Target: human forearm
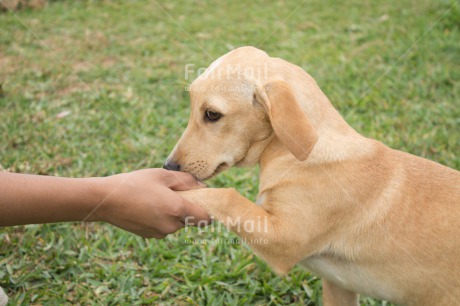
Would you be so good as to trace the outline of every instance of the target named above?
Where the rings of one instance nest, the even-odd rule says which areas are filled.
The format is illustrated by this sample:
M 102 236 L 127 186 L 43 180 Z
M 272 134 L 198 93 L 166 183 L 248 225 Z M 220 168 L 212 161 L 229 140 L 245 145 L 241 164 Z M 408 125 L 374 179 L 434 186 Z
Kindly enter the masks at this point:
M 68 178 L 20 174 L 4 172 L 0 172 L 0 226 L 6 226 L 26 224 L 45 223 L 68 221 L 81 221 L 87 218 L 92 219 L 90 215 L 103 198 L 97 179 L 91 178 Z

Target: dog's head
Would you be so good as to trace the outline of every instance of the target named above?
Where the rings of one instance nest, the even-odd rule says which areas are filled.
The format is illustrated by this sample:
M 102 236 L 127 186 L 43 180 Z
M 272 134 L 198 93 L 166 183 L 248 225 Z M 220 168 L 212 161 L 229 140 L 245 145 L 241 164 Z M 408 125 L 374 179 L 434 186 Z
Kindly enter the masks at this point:
M 288 83 L 280 78 L 272 64 L 272 59 L 263 51 L 250 47 L 244 47 L 228 53 L 217 60 L 199 77 L 190 86 L 191 112 L 188 126 L 164 165 L 166 169 L 189 172 L 200 180 L 205 180 L 232 166 L 250 166 L 258 162 L 265 147 L 273 137 L 277 137 L 298 160 L 306 160 L 316 141 L 317 136 L 305 114 L 299 105 L 292 89 Z

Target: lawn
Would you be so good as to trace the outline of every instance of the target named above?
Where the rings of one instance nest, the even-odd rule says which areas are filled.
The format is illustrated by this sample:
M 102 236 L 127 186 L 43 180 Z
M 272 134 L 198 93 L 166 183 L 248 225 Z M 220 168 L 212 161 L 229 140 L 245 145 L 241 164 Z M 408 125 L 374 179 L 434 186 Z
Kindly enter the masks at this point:
M 253 45 L 301 66 L 313 76 L 334 105 L 355 129 L 392 147 L 434 160 L 456 169 L 460 168 L 460 6 L 457 1 L 334 1 L 310 0 L 302 2 L 288 1 L 213 2 L 209 1 L 51 1 L 44 10 L 0 14 L 0 169 L 16 172 L 78 177 L 101 176 L 148 167 L 160 167 L 187 124 L 189 97 L 185 88 L 193 79 L 185 75 L 185 66 L 205 67 L 221 55 L 238 46 Z M 181 231 L 162 240 L 145 240 L 106 224 L 65 224 L 34 225 L 0 229 L 0 284 L 10 296 L 11 304 L 180 305 L 321 305 L 321 286 L 318 278 L 296 267 L 287 277 L 278 277 L 246 247 L 237 243 L 216 243 L 215 238 L 235 238 L 231 233 L 206 230 Z M 257 195 L 258 169 L 232 169 L 207 182 L 211 186 L 232 186 L 251 200 Z M 362 296 L 362 305 L 387 305 Z M 203 238 L 206 244 L 187 244 L 189 238 Z

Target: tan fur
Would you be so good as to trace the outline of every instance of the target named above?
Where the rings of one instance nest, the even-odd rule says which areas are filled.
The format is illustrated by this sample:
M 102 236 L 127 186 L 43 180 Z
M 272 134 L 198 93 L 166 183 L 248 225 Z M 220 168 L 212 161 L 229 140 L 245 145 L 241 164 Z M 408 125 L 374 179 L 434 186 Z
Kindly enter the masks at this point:
M 256 90 L 256 97 L 262 101 L 267 110 L 272 127 L 276 135 L 298 160 L 305 161 L 319 138 L 311 125 L 307 117 L 302 111 L 293 94 L 291 89 L 287 83 L 282 81 L 266 84 L 263 89 Z
M 19 9 L 25 8 L 38 9 L 42 8 L 47 4 L 47 0 L 0 0 L 0 11 L 18 10 Z
M 279 59 L 270 57 L 262 51 L 251 47 L 243 47 L 226 54 L 213 64 L 211 68 L 191 85 L 191 115 L 188 127 L 168 159 L 181 165 L 181 170 L 189 172 L 199 179 L 206 179 L 231 166 L 249 166 L 260 163 L 260 185 L 257 205 L 242 196 L 233 189 L 204 189 L 181 192 L 184 197 L 200 205 L 235 232 L 278 273 L 286 273 L 298 263 L 324 278 L 324 305 L 357 305 L 357 293 L 406 305 L 460 305 L 460 172 L 434 162 L 389 148 L 379 142 L 359 135 L 343 120 L 311 77 L 299 67 Z M 267 219 L 265 230 L 249 231 L 239 225 L 249 221 L 259 222 Z M 209 109 L 223 113 L 223 117 L 218 122 L 205 122 L 203 113 Z

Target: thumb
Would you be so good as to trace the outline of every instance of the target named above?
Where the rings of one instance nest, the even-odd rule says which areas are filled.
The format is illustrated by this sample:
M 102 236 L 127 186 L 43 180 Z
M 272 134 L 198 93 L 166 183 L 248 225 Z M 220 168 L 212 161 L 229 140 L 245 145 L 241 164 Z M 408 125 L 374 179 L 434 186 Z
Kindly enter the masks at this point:
M 191 174 L 183 172 L 175 171 L 167 171 L 169 172 L 166 184 L 169 188 L 176 191 L 180 191 L 193 189 L 197 189 L 206 187 L 206 185 L 205 184 L 201 182 L 196 180 Z

